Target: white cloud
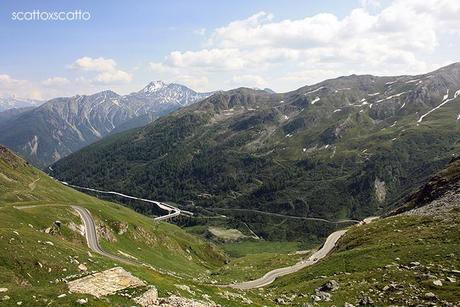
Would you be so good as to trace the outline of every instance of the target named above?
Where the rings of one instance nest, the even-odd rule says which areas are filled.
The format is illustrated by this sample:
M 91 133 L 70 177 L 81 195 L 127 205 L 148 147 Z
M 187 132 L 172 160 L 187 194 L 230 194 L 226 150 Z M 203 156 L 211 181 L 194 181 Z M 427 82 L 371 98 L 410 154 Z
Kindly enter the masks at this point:
M 0 74 L 0 97 L 13 96 L 23 98 L 35 99 L 39 100 L 43 98 L 42 92 L 35 86 L 30 82 L 26 80 L 22 80 L 16 79 L 7 74 Z
M 171 78 L 171 82 L 173 82 L 186 85 L 197 91 L 203 91 L 204 93 L 209 86 L 209 81 L 207 77 L 205 76 L 179 75 L 181 76 L 175 76 L 172 80 Z
M 233 87 L 244 87 L 259 88 L 263 88 L 267 86 L 267 83 L 265 79 L 260 76 L 256 75 L 236 75 L 232 77 L 230 84 Z
M 49 87 L 58 87 L 70 84 L 70 82 L 67 78 L 61 77 L 51 77 L 53 78 L 49 78 L 43 81 L 42 82 L 43 85 Z
M 196 52 L 192 51 L 181 52 L 177 51 L 171 52 L 168 58 L 168 64 L 174 67 L 183 67 L 181 68 L 198 67 L 213 70 L 229 70 L 242 69 L 246 61 L 240 53 L 238 49 L 204 49 Z
M 17 80 L 6 74 L 0 74 L 0 86 L 7 86 L 15 84 L 20 84 L 26 82 L 23 80 Z
M 115 70 L 117 64 L 116 63 L 113 59 L 106 59 L 101 57 L 97 58 L 85 57 L 83 57 L 78 59 L 70 66 L 73 68 L 82 70 L 86 71 L 90 71 L 103 72 L 108 71 Z
M 109 84 L 120 82 L 127 82 L 131 81 L 132 77 L 132 75 L 126 72 L 120 70 L 117 70 L 113 71 L 109 71 L 103 72 L 97 75 L 95 79 L 97 82 Z
M 172 71 L 173 70 L 171 67 L 167 66 L 162 63 L 154 62 L 150 62 L 149 65 L 151 70 L 158 73 L 167 73 Z
M 97 73 L 94 79 L 95 82 L 107 84 L 124 83 L 130 82 L 132 79 L 132 75 L 129 73 L 124 71 L 117 68 L 117 63 L 112 59 L 106 59 L 101 57 L 97 58 L 83 57 L 76 60 L 70 67 L 74 69 L 89 72 L 95 72 Z
M 438 59 L 429 60 L 440 45 L 440 36 L 460 30 L 460 0 L 395 0 L 384 8 L 378 0 L 363 0 L 360 7 L 352 10 L 342 18 L 330 13 L 322 13 L 298 19 L 275 20 L 273 13 L 259 12 L 245 19 L 233 21 L 210 32 L 206 48 L 197 50 L 175 51 L 168 54 L 163 62 L 150 64 L 151 68 L 157 73 L 172 76 L 179 76 L 183 74 L 194 76 L 208 76 L 210 87 L 217 88 L 223 84 L 233 85 L 248 82 L 247 86 L 256 83 L 263 83 L 278 90 L 290 90 L 303 84 L 295 82 L 317 82 L 325 78 L 354 73 L 391 74 L 420 73 L 433 69 L 436 63 L 443 62 Z M 258 76 L 258 80 L 247 76 Z
M 262 47 L 260 46 L 280 48 L 282 46 L 294 49 L 299 48 L 301 49 L 321 45 L 330 42 L 338 33 L 340 29 L 340 22 L 334 14 L 324 13 L 298 20 L 285 20 L 278 22 L 272 22 L 273 15 L 264 12 L 260 12 L 244 20 L 233 22 L 226 26 L 216 29 L 210 41 L 215 45 L 226 48 L 235 48 Z

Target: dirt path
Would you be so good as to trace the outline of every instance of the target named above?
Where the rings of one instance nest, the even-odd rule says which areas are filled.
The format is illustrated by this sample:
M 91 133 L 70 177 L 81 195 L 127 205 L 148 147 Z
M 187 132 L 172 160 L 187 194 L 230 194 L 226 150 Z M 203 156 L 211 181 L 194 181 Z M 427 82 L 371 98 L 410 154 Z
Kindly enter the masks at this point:
M 34 190 L 36 187 L 36 183 L 41 179 L 39 178 L 35 180 L 28 185 L 28 186 L 31 191 L 35 191 Z

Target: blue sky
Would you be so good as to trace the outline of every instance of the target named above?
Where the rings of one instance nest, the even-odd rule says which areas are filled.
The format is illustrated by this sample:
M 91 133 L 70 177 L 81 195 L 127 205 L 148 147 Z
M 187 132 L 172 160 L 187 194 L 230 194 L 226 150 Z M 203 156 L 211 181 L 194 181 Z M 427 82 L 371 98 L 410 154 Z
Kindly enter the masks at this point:
M 422 72 L 457 60 L 454 50 L 458 48 L 459 29 L 458 14 L 460 10 L 457 0 L 425 0 L 425 6 L 414 0 L 379 1 L 375 0 L 286 1 L 207 1 L 203 0 L 163 1 L 20 1 L 9 0 L 0 2 L 0 96 L 12 95 L 47 99 L 56 96 L 89 93 L 108 88 L 123 93 L 138 90 L 151 80 L 163 79 L 170 82 L 179 82 L 201 91 L 232 88 L 239 86 L 270 87 L 278 91 L 286 91 L 327 78 L 353 73 L 397 74 Z M 12 21 L 12 12 L 26 12 L 34 10 L 45 12 L 83 10 L 91 13 L 90 21 Z

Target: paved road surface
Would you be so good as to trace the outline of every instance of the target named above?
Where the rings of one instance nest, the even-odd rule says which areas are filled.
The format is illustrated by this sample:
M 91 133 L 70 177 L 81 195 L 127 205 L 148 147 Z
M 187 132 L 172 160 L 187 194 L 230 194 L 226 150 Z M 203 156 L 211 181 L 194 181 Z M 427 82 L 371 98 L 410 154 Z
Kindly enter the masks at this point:
M 117 261 L 132 265 L 138 265 L 140 264 L 129 260 L 109 253 L 103 250 L 100 245 L 97 237 L 96 226 L 93 218 L 88 209 L 73 205 L 71 207 L 79 214 L 84 224 L 85 230 L 85 235 L 88 247 L 93 251 L 99 254 Z M 15 209 L 21 210 L 47 206 L 45 205 L 28 205 L 26 206 L 14 206 Z M 51 205 L 58 207 L 64 207 L 64 205 Z
M 85 229 L 85 235 L 87 242 L 89 248 L 95 252 L 109 258 L 129 264 L 135 265 L 138 264 L 123 258 L 111 254 L 103 250 L 100 245 L 97 236 L 96 228 L 94 220 L 92 216 L 89 211 L 85 208 L 80 207 L 76 206 L 71 206 L 80 216 L 83 221 Z
M 268 215 L 294 219 L 303 220 L 319 221 L 327 223 L 335 224 L 348 223 L 359 223 L 362 221 L 350 219 L 345 219 L 336 221 L 332 221 L 321 218 L 296 216 L 288 215 L 287 215 L 276 213 L 263 211 L 251 209 L 244 209 L 238 208 L 234 209 L 228 208 L 213 208 L 210 210 L 221 211 L 232 211 L 251 212 L 258 213 Z
M 132 196 L 117 192 L 111 191 L 104 191 L 96 189 L 83 187 L 78 186 L 70 184 L 66 182 L 60 182 L 64 185 L 78 189 L 83 190 L 104 194 L 109 194 L 118 196 L 129 199 L 136 200 L 153 204 L 159 207 L 159 208 L 168 212 L 168 214 L 154 218 L 154 220 L 160 221 L 169 219 L 178 216 L 183 213 L 189 215 L 193 215 L 193 213 L 188 211 L 182 210 L 176 207 L 160 202 L 156 201 Z
M 301 261 L 292 266 L 276 269 L 271 271 L 267 273 L 262 277 L 258 279 L 250 281 L 234 284 L 229 285 L 225 286 L 238 289 L 250 289 L 263 287 L 272 283 L 276 278 L 290 274 L 298 271 L 304 268 L 312 265 L 316 263 L 320 260 L 327 256 L 334 248 L 338 240 L 346 233 L 348 229 L 337 231 L 328 236 L 323 246 L 306 260 Z M 360 224 L 365 224 L 369 223 L 379 217 L 371 217 L 363 220 Z
M 267 273 L 262 277 L 258 279 L 251 281 L 230 285 L 227 286 L 238 289 L 245 289 L 260 288 L 272 283 L 276 278 L 296 272 L 306 267 L 310 266 L 314 264 L 318 261 L 323 258 L 334 248 L 336 243 L 342 236 L 347 230 L 341 230 L 333 233 L 328 237 L 322 248 L 313 254 L 308 260 L 304 260 L 297 263 L 295 265 L 274 270 Z

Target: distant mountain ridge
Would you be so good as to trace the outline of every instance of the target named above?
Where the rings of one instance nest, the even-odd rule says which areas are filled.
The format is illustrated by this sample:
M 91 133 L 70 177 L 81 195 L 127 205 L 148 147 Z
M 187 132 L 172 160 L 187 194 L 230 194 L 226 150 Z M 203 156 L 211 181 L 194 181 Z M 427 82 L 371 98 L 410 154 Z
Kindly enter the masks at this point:
M 456 63 L 432 72 L 416 76 L 379 77 L 368 75 L 354 75 L 328 80 L 290 92 L 274 94 L 266 91 L 243 88 L 218 92 L 196 104 L 183 108 L 144 127 L 113 137 L 88 147 L 60 161 L 53 166 L 53 176 L 78 185 L 133 193 L 138 196 L 179 203 L 191 210 L 201 208 L 215 214 L 224 214 L 249 223 L 257 235 L 273 240 L 298 239 L 297 233 L 323 235 L 327 228 L 334 226 L 294 220 L 277 221 L 249 210 L 271 212 L 291 216 L 318 217 L 330 220 L 357 219 L 375 214 L 385 209 L 394 201 L 419 185 L 448 162 L 452 155 L 460 151 L 460 127 L 458 117 L 460 113 L 460 64 Z
M 23 98 L 19 98 L 14 96 L 11 96 L 7 97 L 0 97 L 0 112 L 1 112 L 12 109 L 17 109 L 31 107 L 36 107 L 43 103 L 43 101 L 30 99 Z
M 159 81 L 154 81 L 141 90 L 124 96 L 109 90 L 90 95 L 56 98 L 48 101 L 35 109 L 27 111 L 0 124 L 0 143 L 4 144 L 20 154 L 32 163 L 40 167 L 44 167 L 77 150 L 100 139 L 109 134 L 122 131 L 149 123 L 158 117 L 183 106 L 189 105 L 207 97 L 211 93 L 198 93 L 184 86 L 173 83 L 169 84 Z
M 4 124 L 8 121 L 18 117 L 19 116 L 23 113 L 31 110 L 35 108 L 36 107 L 26 107 L 22 108 L 13 108 L 2 111 L 0 111 L 0 126 L 2 126 Z

